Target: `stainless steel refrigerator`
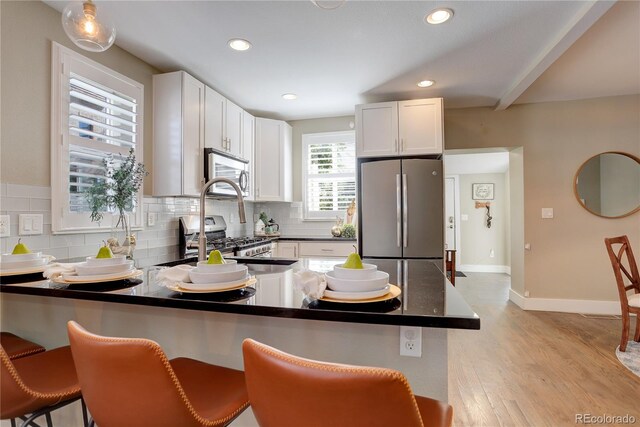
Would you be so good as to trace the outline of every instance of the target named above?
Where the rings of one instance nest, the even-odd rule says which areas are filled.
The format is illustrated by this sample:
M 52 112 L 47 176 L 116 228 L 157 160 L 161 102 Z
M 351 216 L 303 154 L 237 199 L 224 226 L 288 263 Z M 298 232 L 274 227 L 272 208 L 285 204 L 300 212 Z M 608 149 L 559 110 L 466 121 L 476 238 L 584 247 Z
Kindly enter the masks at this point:
M 362 257 L 400 258 L 442 258 L 444 229 L 443 218 L 443 188 L 442 161 L 434 159 L 391 159 L 375 161 L 362 161 L 359 165 L 359 249 Z

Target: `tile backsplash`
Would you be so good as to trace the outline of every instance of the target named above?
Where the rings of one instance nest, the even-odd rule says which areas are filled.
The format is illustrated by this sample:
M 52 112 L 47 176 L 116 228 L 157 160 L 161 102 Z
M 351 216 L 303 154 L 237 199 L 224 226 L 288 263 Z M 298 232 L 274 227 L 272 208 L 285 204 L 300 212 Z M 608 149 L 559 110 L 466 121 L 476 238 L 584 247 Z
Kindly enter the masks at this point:
M 303 213 L 302 202 L 283 203 L 277 202 L 266 203 L 256 202 L 254 206 L 254 212 L 256 216 L 261 212 L 264 211 L 270 219 L 273 218 L 275 222 L 279 224 L 280 230 L 282 236 L 303 237 L 331 237 L 331 227 L 336 224 L 334 220 L 328 221 L 303 221 Z
M 51 233 L 51 191 L 50 187 L 20 185 L 0 183 L 0 214 L 10 216 L 10 237 L 0 237 L 0 248 L 3 253 L 10 252 L 19 237 L 32 250 L 42 251 L 59 259 L 89 256 L 95 254 L 100 243 L 110 237 L 108 232 L 68 234 L 55 235 Z M 193 215 L 199 212 L 199 200 L 194 198 L 154 197 L 143 197 L 143 207 L 145 226 L 140 230 L 134 230 L 138 237 L 134 256 L 140 266 L 151 265 L 175 259 L 177 254 L 178 236 L 178 217 L 187 214 Z M 207 200 L 206 213 L 224 216 L 227 223 L 227 236 L 244 236 L 253 234 L 253 203 L 245 202 L 247 224 L 240 224 L 238 214 L 236 201 Z M 43 215 L 43 234 L 30 236 L 18 236 L 18 214 L 33 213 Z M 158 213 L 154 226 L 146 226 L 147 212 Z

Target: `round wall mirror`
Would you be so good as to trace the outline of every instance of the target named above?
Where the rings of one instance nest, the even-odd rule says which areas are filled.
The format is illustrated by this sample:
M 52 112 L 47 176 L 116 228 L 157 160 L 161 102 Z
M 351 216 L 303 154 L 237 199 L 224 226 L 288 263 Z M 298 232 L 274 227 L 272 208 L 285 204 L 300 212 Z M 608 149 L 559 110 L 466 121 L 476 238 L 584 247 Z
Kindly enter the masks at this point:
M 632 214 L 640 210 L 640 159 L 632 154 L 617 152 L 605 152 L 592 157 L 582 164 L 576 174 L 574 182 L 574 192 L 579 203 L 588 211 L 599 216 L 609 218 L 621 218 Z

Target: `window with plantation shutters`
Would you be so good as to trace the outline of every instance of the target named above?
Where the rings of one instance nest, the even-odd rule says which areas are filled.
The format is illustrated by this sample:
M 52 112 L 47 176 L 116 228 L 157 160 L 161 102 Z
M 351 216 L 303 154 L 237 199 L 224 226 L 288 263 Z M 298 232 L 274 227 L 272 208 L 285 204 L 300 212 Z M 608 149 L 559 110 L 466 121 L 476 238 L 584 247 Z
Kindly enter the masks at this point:
M 109 220 L 96 223 L 90 221 L 90 209 L 84 193 L 99 180 L 104 179 L 105 171 L 104 159 L 111 154 L 115 165 L 133 149 L 137 158 L 142 160 L 143 85 L 128 78 L 69 49 L 53 43 L 52 58 L 53 83 L 52 88 L 52 232 L 90 231 L 112 228 Z M 134 226 L 140 226 L 142 222 L 141 209 L 131 206 L 135 214 L 131 218 Z M 140 205 L 142 190 L 136 205 Z
M 303 163 L 304 201 L 305 219 L 333 219 L 337 216 L 342 217 L 349 206 L 356 197 L 356 178 L 355 134 L 351 131 L 346 132 L 335 132 L 303 135 Z

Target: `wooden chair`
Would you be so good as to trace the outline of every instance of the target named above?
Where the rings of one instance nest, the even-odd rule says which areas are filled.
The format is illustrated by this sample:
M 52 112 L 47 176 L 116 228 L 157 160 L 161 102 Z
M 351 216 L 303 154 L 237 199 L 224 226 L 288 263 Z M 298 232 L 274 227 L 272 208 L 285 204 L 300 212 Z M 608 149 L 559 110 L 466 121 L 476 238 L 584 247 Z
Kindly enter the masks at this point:
M 69 321 L 68 330 L 72 352 L 84 398 L 92 416 L 99 427 L 144 426 L 190 427 L 195 426 L 225 426 L 232 422 L 249 405 L 243 372 L 205 363 L 187 358 L 168 359 L 159 345 L 153 341 L 145 339 L 105 337 L 89 333 L 75 322 Z
M 636 262 L 627 236 L 618 236 L 620 237 L 605 238 L 605 242 L 615 276 L 618 289 L 621 306 L 623 325 L 620 347 L 620 351 L 625 352 L 629 336 L 630 324 L 630 313 L 636 313 L 636 323 L 634 341 L 640 342 L 640 276 Z M 629 290 L 633 290 L 633 294 L 627 295 Z M 629 284 L 624 284 L 628 281 Z
M 296 357 L 247 338 L 243 343 L 245 374 L 250 403 L 254 414 L 261 427 L 387 427 L 391 426 L 414 427 L 447 427 L 451 425 L 454 410 L 448 404 L 432 399 L 414 395 L 403 373 L 390 369 L 356 366 L 315 361 Z
M 456 270 L 456 250 L 445 250 L 445 270 L 446 274 L 450 281 L 453 286 L 455 286 Z
M 1 386 L 0 391 L 0 419 L 10 419 L 12 427 L 16 426 L 15 419 L 23 419 L 22 427 L 38 425 L 32 422 L 41 416 L 45 417 L 48 427 L 53 426 L 50 413 L 54 410 L 81 399 L 81 392 L 74 366 L 70 348 L 67 346 L 11 360 L 4 348 L 0 347 L 1 370 L 0 375 Z M 86 411 L 83 403 L 84 426 L 88 421 Z
M 39 353 L 44 352 L 45 348 L 38 344 L 32 342 L 8 332 L 0 332 L 0 344 L 11 360 Z

